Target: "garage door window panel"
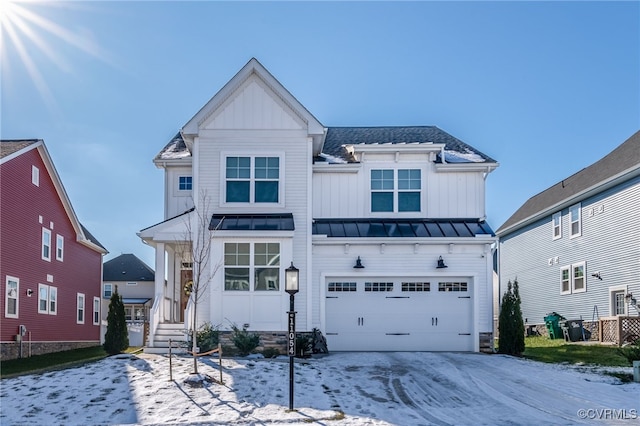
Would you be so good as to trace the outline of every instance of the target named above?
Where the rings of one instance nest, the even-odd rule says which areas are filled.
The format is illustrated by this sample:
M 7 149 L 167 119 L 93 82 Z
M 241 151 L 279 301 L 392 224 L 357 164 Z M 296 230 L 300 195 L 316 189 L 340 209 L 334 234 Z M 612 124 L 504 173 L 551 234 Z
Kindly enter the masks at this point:
M 439 282 L 438 287 L 438 292 L 468 292 L 468 284 L 465 282 Z
M 429 292 L 430 290 L 430 283 L 428 282 L 402 282 L 402 292 Z
M 393 291 L 393 286 L 394 288 L 393 282 L 365 282 L 365 292 L 389 292 Z
M 356 292 L 357 288 L 357 286 L 356 282 L 329 282 L 328 285 L 328 289 L 327 287 L 328 292 Z

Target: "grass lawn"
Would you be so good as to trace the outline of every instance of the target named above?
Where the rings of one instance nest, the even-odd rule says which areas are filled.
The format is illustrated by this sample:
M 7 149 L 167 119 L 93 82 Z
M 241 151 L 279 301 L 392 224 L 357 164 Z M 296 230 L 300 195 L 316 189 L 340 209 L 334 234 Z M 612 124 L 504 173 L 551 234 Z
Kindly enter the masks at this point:
M 0 378 L 4 378 L 24 374 L 30 374 L 59 369 L 74 367 L 85 363 L 99 360 L 109 356 L 100 345 L 93 347 L 34 356 L 26 358 L 3 361 L 0 365 Z M 132 353 L 141 349 L 136 347 L 131 347 L 124 352 Z
M 632 365 L 619 351 L 619 347 L 606 345 L 581 343 L 570 343 L 566 342 L 562 339 L 551 339 L 541 336 L 535 336 L 531 337 L 526 337 L 524 357 L 533 360 L 550 363 L 557 363 L 586 364 L 613 367 L 627 367 Z

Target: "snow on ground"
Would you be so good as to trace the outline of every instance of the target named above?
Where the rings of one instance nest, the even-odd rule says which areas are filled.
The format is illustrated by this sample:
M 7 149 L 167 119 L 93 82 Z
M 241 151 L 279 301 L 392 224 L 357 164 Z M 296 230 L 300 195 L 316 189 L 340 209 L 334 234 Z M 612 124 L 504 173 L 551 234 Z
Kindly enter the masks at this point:
M 232 358 L 222 360 L 223 385 L 218 383 L 220 375 L 217 358 L 199 358 L 199 373 L 209 381 L 192 383 L 193 359 L 185 356 L 172 357 L 173 382 L 169 380 L 169 357 L 160 355 L 115 356 L 77 368 L 5 379 L 0 382 L 0 421 L 1 425 L 121 425 L 200 424 L 204 425 L 245 424 L 404 425 L 513 425 L 640 424 L 640 383 L 620 384 L 617 379 L 588 369 L 540 363 L 506 356 L 462 353 L 399 353 L 336 353 L 295 362 L 294 411 L 289 411 L 289 359 Z

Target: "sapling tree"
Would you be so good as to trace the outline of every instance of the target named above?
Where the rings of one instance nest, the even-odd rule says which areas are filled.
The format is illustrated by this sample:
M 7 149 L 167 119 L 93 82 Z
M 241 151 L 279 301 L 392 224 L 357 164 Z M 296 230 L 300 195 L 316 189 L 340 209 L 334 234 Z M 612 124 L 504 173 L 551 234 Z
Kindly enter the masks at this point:
M 206 299 L 206 290 L 220 267 L 220 262 L 214 263 L 212 259 L 212 241 L 215 229 L 210 229 L 210 199 L 204 191 L 199 195 L 199 200 L 185 222 L 185 230 L 183 239 L 176 244 L 177 250 L 183 260 L 189 260 L 192 265 L 192 279 L 185 288 L 181 289 L 190 299 L 192 306 L 192 313 L 189 331 L 191 335 L 194 374 L 198 374 L 197 355 L 198 309 L 200 303 Z

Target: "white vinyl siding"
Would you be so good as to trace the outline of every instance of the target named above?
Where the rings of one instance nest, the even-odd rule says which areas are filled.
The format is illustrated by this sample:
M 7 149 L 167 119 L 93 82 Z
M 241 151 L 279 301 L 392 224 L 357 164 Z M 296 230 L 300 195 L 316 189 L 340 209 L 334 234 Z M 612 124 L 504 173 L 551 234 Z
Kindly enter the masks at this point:
M 5 307 L 5 317 L 10 318 L 18 318 L 19 316 L 18 307 L 19 309 L 19 279 L 11 276 L 7 276 L 6 279 Z

